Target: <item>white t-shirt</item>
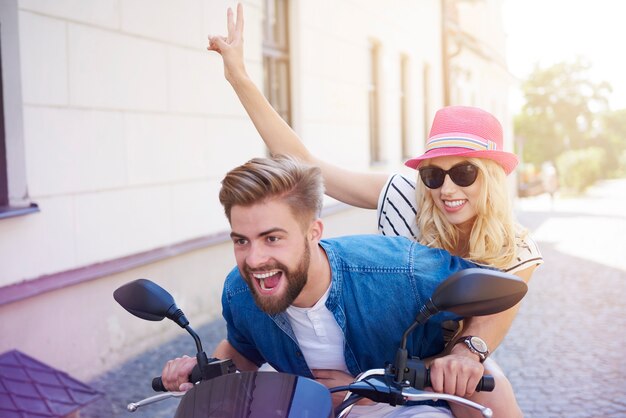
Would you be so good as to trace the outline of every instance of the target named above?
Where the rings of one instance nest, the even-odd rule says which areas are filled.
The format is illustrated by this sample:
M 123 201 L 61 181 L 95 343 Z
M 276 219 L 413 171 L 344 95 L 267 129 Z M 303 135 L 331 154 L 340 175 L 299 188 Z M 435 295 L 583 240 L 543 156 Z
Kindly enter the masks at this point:
M 415 182 L 399 174 L 393 174 L 389 179 L 380 194 L 377 209 L 378 229 L 383 235 L 392 236 L 403 236 L 417 241 L 418 229 L 416 218 L 417 208 L 416 186 Z M 524 237 L 516 236 L 516 259 L 504 271 L 512 274 L 534 265 L 539 265 L 543 263 L 543 258 L 534 240 L 527 233 Z
M 332 313 L 325 305 L 330 291 L 330 285 L 326 292 L 312 308 L 300 308 L 293 306 L 289 306 L 286 311 L 299 346 L 310 369 L 324 369 L 339 370 L 349 373 L 344 359 L 344 336 Z

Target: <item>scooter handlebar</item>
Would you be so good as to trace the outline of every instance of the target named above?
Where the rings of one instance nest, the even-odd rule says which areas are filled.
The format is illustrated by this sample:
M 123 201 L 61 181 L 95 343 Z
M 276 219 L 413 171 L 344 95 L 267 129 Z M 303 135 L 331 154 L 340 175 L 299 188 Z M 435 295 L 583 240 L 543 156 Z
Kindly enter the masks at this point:
M 493 391 L 495 388 L 495 380 L 493 376 L 489 375 L 484 375 L 479 381 L 476 387 L 476 391 L 489 392 Z M 425 374 L 424 385 L 421 387 L 417 387 L 420 385 L 415 384 L 414 387 L 418 389 L 422 389 L 424 387 L 432 387 L 430 376 L 430 369 L 427 369 Z
M 493 376 L 489 375 L 484 375 L 479 381 L 476 387 L 476 391 L 489 392 L 493 391 L 495 388 L 495 380 Z M 153 378 L 152 383 L 152 387 L 154 391 L 161 392 L 167 392 L 168 390 L 164 387 L 161 376 Z M 202 376 L 198 366 L 197 365 L 192 369 L 192 373 L 188 376 L 189 382 L 196 383 L 200 381 Z M 430 378 L 430 370 L 427 368 L 423 385 L 415 384 L 413 386 L 418 389 L 422 389 L 425 387 L 430 387 L 432 386 Z
M 154 391 L 159 392 L 168 392 L 168 391 L 163 384 L 162 378 L 163 377 L 159 376 L 152 379 L 152 387 Z M 189 382 L 194 383 L 194 384 L 200 381 L 202 377 L 199 366 L 195 365 L 191 373 L 188 377 Z
M 494 390 L 495 388 L 495 380 L 493 376 L 489 375 L 485 375 L 480 379 L 479 383 L 476 388 L 476 391 L 490 392 Z

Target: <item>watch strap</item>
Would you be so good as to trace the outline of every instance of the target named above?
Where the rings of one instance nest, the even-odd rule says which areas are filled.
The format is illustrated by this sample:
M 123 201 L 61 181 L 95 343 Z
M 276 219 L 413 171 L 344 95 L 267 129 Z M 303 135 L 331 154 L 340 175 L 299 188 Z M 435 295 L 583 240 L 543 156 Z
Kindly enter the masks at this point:
M 469 350 L 471 352 L 475 354 L 479 357 L 479 362 L 483 363 L 489 355 L 489 351 L 487 345 L 483 340 L 478 337 L 472 336 L 465 336 L 458 339 L 455 344 L 463 343 Z M 478 344 L 474 344 L 475 341 Z

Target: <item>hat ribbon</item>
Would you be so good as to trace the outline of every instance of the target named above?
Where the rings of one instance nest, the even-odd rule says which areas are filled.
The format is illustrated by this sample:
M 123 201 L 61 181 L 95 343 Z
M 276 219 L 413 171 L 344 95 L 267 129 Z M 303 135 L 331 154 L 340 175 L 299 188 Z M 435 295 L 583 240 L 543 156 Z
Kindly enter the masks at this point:
M 452 137 L 441 137 L 429 139 L 426 144 L 426 151 L 442 148 L 464 148 L 472 150 L 497 150 L 497 145 L 495 142 L 488 140 L 484 141 L 474 138 L 456 136 Z

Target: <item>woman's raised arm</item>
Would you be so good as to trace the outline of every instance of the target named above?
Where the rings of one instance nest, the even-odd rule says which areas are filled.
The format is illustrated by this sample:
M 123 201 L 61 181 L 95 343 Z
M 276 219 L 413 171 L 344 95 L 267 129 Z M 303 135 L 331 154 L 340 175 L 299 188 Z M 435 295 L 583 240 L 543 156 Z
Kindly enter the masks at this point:
M 348 204 L 363 208 L 376 209 L 379 195 L 389 175 L 378 173 L 361 173 L 345 169 L 326 162 L 312 155 L 297 135 L 272 107 L 265 97 L 252 81 L 246 72 L 243 55 L 243 32 L 244 22 L 242 4 L 237 5 L 237 20 L 235 22 L 232 9 L 228 8 L 227 17 L 228 36 L 210 36 L 208 50 L 218 52 L 222 57 L 224 64 L 224 75 L 233 88 L 260 135 L 272 154 L 280 154 L 292 156 L 306 163 L 320 167 L 325 181 L 326 191 L 329 196 Z

